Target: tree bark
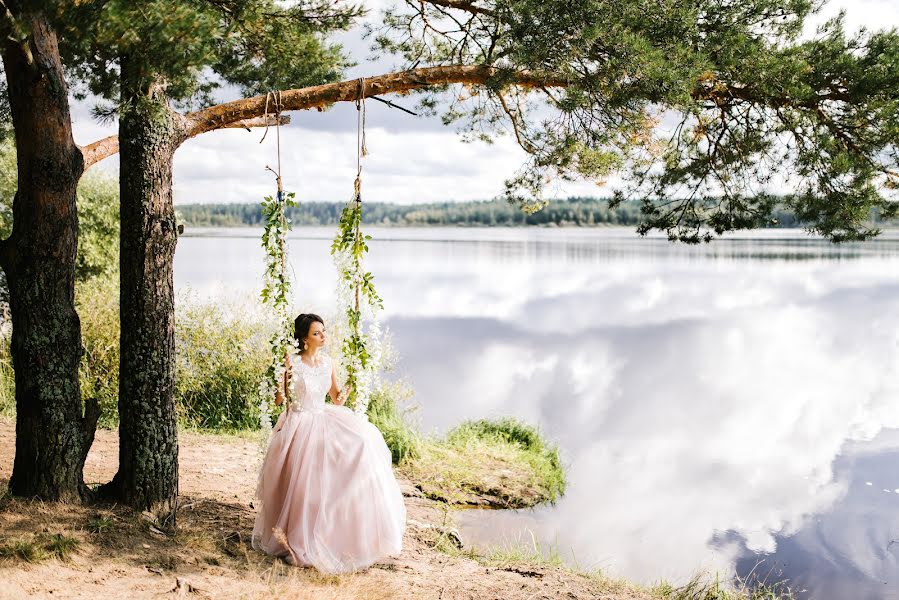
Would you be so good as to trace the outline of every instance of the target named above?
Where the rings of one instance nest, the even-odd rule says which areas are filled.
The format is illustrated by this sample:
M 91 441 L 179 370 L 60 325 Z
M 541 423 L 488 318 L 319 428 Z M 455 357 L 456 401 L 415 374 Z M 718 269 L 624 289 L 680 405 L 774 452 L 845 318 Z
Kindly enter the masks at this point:
M 177 504 L 178 448 L 174 394 L 175 375 L 173 262 L 177 236 L 172 191 L 172 167 L 174 151 L 184 140 L 184 118 L 168 107 L 164 94 L 155 92 L 129 72 L 127 58 L 122 59 L 122 91 L 126 94 L 119 120 L 121 229 L 120 272 L 120 315 L 121 319 L 119 397 L 119 469 L 113 480 L 101 489 L 103 495 L 115 498 L 137 509 L 170 516 Z
M 83 415 L 78 372 L 82 349 L 79 320 L 74 303 L 74 279 L 77 245 L 76 188 L 83 169 L 83 157 L 73 141 L 67 91 L 55 34 L 44 14 L 23 10 L 10 2 L 10 14 L 30 33 L 23 41 L 3 40 L 2 51 L 17 149 L 18 190 L 13 203 L 13 233 L 0 246 L 0 263 L 8 279 L 12 326 L 11 353 L 15 376 L 16 398 L 16 451 L 9 488 L 16 495 L 79 503 L 88 493 L 81 474 L 100 411 L 96 402 L 90 401 Z

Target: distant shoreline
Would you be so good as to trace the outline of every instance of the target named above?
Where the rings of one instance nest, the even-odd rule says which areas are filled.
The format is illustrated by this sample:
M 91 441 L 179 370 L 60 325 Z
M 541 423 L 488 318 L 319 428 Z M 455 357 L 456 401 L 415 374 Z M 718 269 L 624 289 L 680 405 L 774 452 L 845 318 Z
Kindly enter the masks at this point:
M 443 227 L 472 229 L 545 228 L 580 229 L 637 228 L 643 220 L 641 200 L 627 200 L 617 203 L 608 198 L 585 197 L 552 200 L 540 210 L 529 212 L 504 200 L 450 202 L 404 205 L 388 203 L 368 203 L 364 205 L 363 223 L 366 227 L 381 226 L 401 228 L 420 228 Z M 178 222 L 189 228 L 260 227 L 264 225 L 261 203 L 186 204 L 174 206 Z M 337 223 L 346 202 L 310 202 L 286 207 L 286 216 L 294 228 L 305 226 L 334 227 Z M 782 207 L 774 209 L 767 222 L 769 226 L 757 231 L 784 229 L 802 230 L 803 225 L 792 212 Z M 891 222 L 881 225 L 893 229 L 899 227 L 899 223 Z
M 528 231 L 548 233 L 554 231 L 571 233 L 596 234 L 607 232 L 617 239 L 638 241 L 668 241 L 664 232 L 653 231 L 642 237 L 636 231 L 636 225 L 615 225 L 601 224 L 589 226 L 565 225 L 452 225 L 366 224 L 365 228 L 370 231 L 418 231 L 431 230 L 436 231 L 506 232 L 511 233 Z M 801 227 L 770 227 L 772 228 L 732 231 L 714 238 L 711 243 L 733 241 L 788 241 L 829 242 L 823 236 L 811 234 Z M 250 224 L 232 225 L 185 225 L 184 232 L 178 237 L 252 237 L 249 232 L 262 231 L 263 226 Z M 331 239 L 331 231 L 336 225 L 294 224 L 288 237 L 305 237 L 311 239 Z M 862 245 L 880 242 L 899 242 L 899 227 L 883 227 L 878 236 L 864 242 L 844 242 L 834 246 Z M 382 237 L 380 241 L 435 241 L 434 237 Z M 494 239 L 498 241 L 528 241 L 524 238 L 503 237 Z M 485 240 L 489 238 L 459 238 L 458 241 Z M 682 242 L 671 242 L 676 245 L 691 246 Z M 300 236 L 301 231 L 312 234 Z

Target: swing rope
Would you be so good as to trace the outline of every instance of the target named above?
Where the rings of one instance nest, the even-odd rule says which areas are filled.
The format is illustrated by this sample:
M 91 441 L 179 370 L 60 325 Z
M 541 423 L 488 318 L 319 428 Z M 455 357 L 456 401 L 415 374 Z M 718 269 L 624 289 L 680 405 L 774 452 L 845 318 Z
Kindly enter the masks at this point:
M 275 175 L 282 235 L 279 236 L 280 256 L 280 268 L 282 281 L 286 280 L 286 243 L 285 239 L 286 223 L 286 209 L 282 178 L 280 125 L 281 127 L 281 113 L 283 105 L 281 90 L 267 92 L 266 97 L 264 115 L 266 126 L 263 136 L 260 140 L 260 144 L 265 140 L 270 126 L 269 111 L 270 100 L 274 105 L 274 110 L 276 137 L 276 171 L 266 164 L 266 170 L 270 171 Z M 290 403 L 288 372 L 284 372 L 282 383 L 285 401 Z
M 368 347 L 367 335 L 362 330 L 362 304 L 366 297 L 371 302 L 370 295 L 373 291 L 369 274 L 363 272 L 362 254 L 368 250 L 361 230 L 362 212 L 362 160 L 368 153 L 366 141 L 366 78 L 359 78 L 355 103 L 357 112 L 356 159 L 356 174 L 353 187 L 353 194 L 341 212 L 338 233 L 332 245 L 332 253 L 339 273 L 337 295 L 342 321 L 340 327 L 343 332 L 346 327 L 342 347 L 342 369 L 347 373 L 342 394 L 344 401 L 350 401 L 354 412 L 364 416 L 366 412 L 370 382 L 369 369 L 372 349 Z
M 356 244 L 361 244 L 361 213 L 362 207 L 361 190 L 362 158 L 368 154 L 365 135 L 365 78 L 359 78 L 359 94 L 356 101 L 357 117 L 357 139 L 356 143 L 357 155 L 357 171 L 354 183 L 354 193 L 353 202 L 356 203 L 356 209 L 360 212 L 359 217 L 356 221 L 354 235 Z M 358 313 L 360 309 L 360 285 L 357 280 L 355 287 L 355 309 Z

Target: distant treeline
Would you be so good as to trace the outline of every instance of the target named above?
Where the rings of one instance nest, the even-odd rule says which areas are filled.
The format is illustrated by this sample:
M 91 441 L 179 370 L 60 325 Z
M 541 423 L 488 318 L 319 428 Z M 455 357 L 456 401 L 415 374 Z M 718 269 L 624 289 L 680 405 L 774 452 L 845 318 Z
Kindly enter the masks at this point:
M 640 220 L 639 200 L 626 201 L 611 209 L 607 198 L 572 197 L 552 201 L 540 211 L 528 214 L 504 200 L 452 202 L 406 205 L 387 203 L 366 203 L 362 217 L 365 223 L 400 226 L 564 226 L 637 225 Z M 261 206 L 256 203 L 238 204 L 192 204 L 175 206 L 181 221 L 188 226 L 211 227 L 262 226 Z M 340 213 L 345 204 L 341 202 L 301 202 L 299 206 L 288 208 L 287 214 L 293 225 L 336 225 Z M 774 227 L 795 227 L 800 225 L 791 213 L 783 211 L 776 213 Z

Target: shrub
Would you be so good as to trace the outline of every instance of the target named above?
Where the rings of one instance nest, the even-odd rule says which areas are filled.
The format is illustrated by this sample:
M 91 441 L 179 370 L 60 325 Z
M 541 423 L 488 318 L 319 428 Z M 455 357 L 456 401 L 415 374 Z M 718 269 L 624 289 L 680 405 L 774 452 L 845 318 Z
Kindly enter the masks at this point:
M 200 429 L 223 430 L 254 429 L 258 427 L 258 387 L 268 363 L 268 349 L 269 325 L 260 317 L 262 313 L 255 304 L 235 302 L 226 305 L 191 301 L 189 294 L 184 294 L 178 306 L 176 328 L 176 394 L 180 420 L 186 426 Z
M 414 393 L 411 388 L 401 382 L 385 382 L 372 393 L 367 412 L 370 421 L 380 430 L 391 453 L 394 464 L 399 464 L 407 460 L 420 456 L 422 439 L 419 433 L 407 420 L 410 409 L 405 408 L 401 405 L 408 403 Z
M 119 248 L 119 198 L 117 178 L 99 170 L 91 170 L 80 180 L 76 200 L 79 219 L 78 250 L 76 261 L 76 303 L 80 292 L 82 301 L 88 304 L 88 308 L 78 308 L 82 322 L 82 336 L 86 350 L 93 355 L 83 359 L 81 367 L 83 397 L 97 397 L 103 408 L 101 427 L 115 426 L 117 382 L 117 374 L 118 352 L 114 352 L 114 362 L 110 363 L 109 337 L 113 332 L 113 322 L 103 320 L 111 314 L 104 304 L 106 297 L 97 297 L 115 291 L 113 299 L 117 308 L 118 296 L 117 287 L 113 290 L 112 280 L 117 279 Z M 10 354 L 10 321 L 8 302 L 8 289 L 5 273 L 0 269 L 0 414 L 12 415 L 15 408 L 14 378 Z M 16 154 L 14 139 L 8 138 L 0 140 L 0 238 L 6 238 L 12 231 L 12 202 L 17 188 Z M 114 341 L 118 348 L 118 320 L 116 307 Z
M 82 345 L 85 350 L 79 368 L 80 385 L 82 398 L 96 398 L 101 406 L 100 428 L 114 428 L 118 424 L 117 409 L 119 353 L 119 313 L 118 309 L 119 289 L 117 277 L 106 275 L 77 283 L 75 298 L 81 325 Z M 10 323 L 0 323 L 0 413 L 11 417 L 15 410 L 15 385 L 10 352 Z
M 250 303 L 233 302 L 228 304 L 200 302 L 182 293 L 176 312 L 176 380 L 175 399 L 180 425 L 192 428 L 216 430 L 254 429 L 258 426 L 257 387 L 266 363 L 267 326 Z M 100 428 L 115 428 L 118 424 L 117 406 L 119 377 L 119 287 L 117 279 L 105 275 L 79 283 L 76 288 L 76 304 L 82 327 L 82 343 L 85 349 L 79 372 L 82 398 L 97 398 L 101 407 Z M 0 326 L 0 414 L 13 415 L 15 410 L 13 373 L 10 359 L 8 331 Z
M 517 444 L 526 450 L 542 454 L 547 449 L 538 429 L 510 417 L 495 420 L 481 420 L 465 422 L 453 429 L 447 436 L 448 441 L 467 438 L 473 436 L 480 438 L 491 437 L 498 438 L 504 441 Z
M 120 209 L 118 182 L 116 178 L 102 171 L 94 169 L 85 174 L 79 182 L 77 194 L 77 207 L 79 223 L 78 242 L 78 254 L 76 260 L 76 280 L 86 281 L 99 276 L 104 277 L 117 276 L 119 263 L 119 231 Z
M 91 279 L 76 286 L 76 305 L 82 325 L 82 344 L 86 351 L 82 357 L 79 372 L 82 398 L 97 398 L 101 408 L 99 426 L 105 428 L 115 428 L 118 423 L 117 401 L 118 397 L 119 365 L 119 284 L 117 278 L 106 276 Z

